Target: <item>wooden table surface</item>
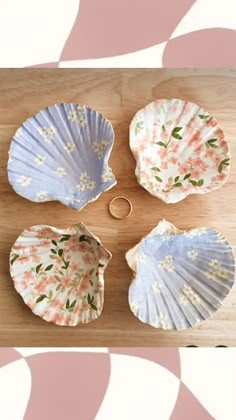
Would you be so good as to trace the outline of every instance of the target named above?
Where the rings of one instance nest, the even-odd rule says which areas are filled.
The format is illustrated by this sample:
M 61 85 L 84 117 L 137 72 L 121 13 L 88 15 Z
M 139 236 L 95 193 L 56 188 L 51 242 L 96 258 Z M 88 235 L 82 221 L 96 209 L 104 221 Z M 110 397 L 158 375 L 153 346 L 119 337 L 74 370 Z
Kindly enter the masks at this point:
M 125 260 L 125 252 L 140 240 L 164 217 L 181 229 L 206 226 L 218 229 L 226 236 L 235 249 L 236 245 L 236 70 L 196 69 L 189 70 L 97 69 L 1 69 L 0 74 L 0 345 L 6 346 L 184 346 L 193 344 L 199 346 L 236 345 L 236 285 L 225 301 L 224 305 L 212 318 L 201 325 L 181 332 L 157 330 L 138 321 L 129 310 L 127 295 L 132 274 Z M 80 212 L 68 209 L 60 203 L 52 202 L 40 204 L 32 203 L 18 196 L 9 185 L 6 170 L 10 141 L 16 129 L 25 119 L 46 106 L 57 102 L 75 102 L 86 104 L 102 112 L 113 124 L 116 137 L 110 163 L 118 182 L 117 186 L 105 193 L 95 202 L 88 205 Z M 231 147 L 232 167 L 228 181 L 220 190 L 203 196 L 199 195 L 191 196 L 177 204 L 164 204 L 139 186 L 134 175 L 135 162 L 128 146 L 128 130 L 130 121 L 138 109 L 156 98 L 177 97 L 199 103 L 218 119 L 225 131 Z M 114 256 L 105 273 L 105 303 L 103 312 L 99 319 L 83 327 L 60 327 L 47 323 L 31 313 L 15 290 L 9 274 L 8 257 L 11 246 L 23 229 L 34 224 L 47 224 L 59 227 L 66 227 L 82 220 L 101 240 Z M 108 214 L 108 203 L 115 195 L 126 195 L 134 204 L 133 214 L 126 220 L 115 220 Z

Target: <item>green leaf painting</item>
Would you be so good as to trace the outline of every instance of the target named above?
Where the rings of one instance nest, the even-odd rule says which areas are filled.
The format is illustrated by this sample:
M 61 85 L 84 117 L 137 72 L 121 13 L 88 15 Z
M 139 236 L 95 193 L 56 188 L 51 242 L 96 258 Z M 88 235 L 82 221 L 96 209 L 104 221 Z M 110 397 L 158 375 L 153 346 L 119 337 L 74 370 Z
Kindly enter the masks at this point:
M 36 273 L 39 273 L 40 269 L 42 266 L 42 264 L 39 264 L 36 268 Z
M 91 242 L 89 238 L 85 235 L 81 235 L 79 238 L 79 241 L 81 242 L 85 241 L 83 242 L 86 242 L 90 244 Z
M 199 180 L 197 185 L 200 187 L 204 185 L 204 179 L 201 179 Z
M 165 148 L 167 148 L 167 146 L 164 142 L 160 141 L 159 140 L 156 144 L 161 146 Z
M 177 175 L 175 178 L 171 177 L 168 178 L 168 183 L 171 184 L 170 188 L 166 189 L 167 190 L 163 189 L 162 192 L 167 193 L 168 193 L 173 190 L 177 188 L 179 188 L 183 186 L 184 181 L 188 180 L 191 176 L 191 173 L 187 173 L 182 179 L 180 175 Z
M 194 180 L 190 179 L 189 181 L 193 186 L 197 186 L 200 187 L 204 185 L 204 179 L 201 179 L 197 181 L 198 180 Z
M 212 147 L 210 148 L 219 148 L 219 146 L 214 143 L 217 142 L 217 139 L 211 139 L 206 142 L 206 147 L 208 148 Z
M 71 235 L 63 235 L 61 239 L 60 238 L 60 242 L 68 241 L 71 237 Z
M 175 127 L 173 131 L 171 131 L 177 133 L 182 130 L 183 127 Z
M 19 258 L 19 255 L 17 254 L 12 254 L 12 257 L 10 261 L 10 264 L 13 265 L 15 261 Z
M 230 164 L 230 158 L 225 158 L 227 159 L 223 159 L 220 163 L 218 167 L 218 172 L 221 173 L 223 172 L 224 168 L 224 166 L 229 166 Z
M 175 133 L 173 133 L 172 136 L 176 139 L 181 140 L 182 138 L 179 134 Z
M 198 182 L 196 180 L 192 180 L 192 179 L 188 181 L 194 186 L 198 186 Z
M 191 174 L 186 174 L 184 177 L 184 182 L 185 180 L 190 178 Z
M 65 307 L 68 312 L 73 312 L 74 309 L 76 304 L 76 299 L 72 302 L 71 303 L 69 299 L 67 299 Z
M 59 249 L 58 252 L 58 254 L 61 258 L 63 254 L 63 249 Z
M 141 121 L 137 123 L 135 127 L 135 135 L 137 136 L 140 131 L 144 128 L 143 125 L 144 123 Z
M 182 129 L 184 127 L 175 127 L 172 131 L 171 135 L 176 139 L 181 140 L 182 138 L 182 137 L 179 133 Z
M 42 301 L 46 298 L 48 297 L 44 294 L 42 295 L 41 295 L 37 298 L 36 303 L 38 303 Z
M 94 303 L 94 298 L 95 300 L 94 296 L 92 296 L 88 293 L 87 299 L 88 303 L 93 310 L 97 310 L 97 308 L 95 304 Z
M 172 186 L 175 188 L 181 187 L 182 185 L 183 184 L 179 182 L 177 183 L 176 183 Z
M 207 115 L 199 114 L 198 117 L 203 120 L 205 120 L 209 118 L 209 115 Z

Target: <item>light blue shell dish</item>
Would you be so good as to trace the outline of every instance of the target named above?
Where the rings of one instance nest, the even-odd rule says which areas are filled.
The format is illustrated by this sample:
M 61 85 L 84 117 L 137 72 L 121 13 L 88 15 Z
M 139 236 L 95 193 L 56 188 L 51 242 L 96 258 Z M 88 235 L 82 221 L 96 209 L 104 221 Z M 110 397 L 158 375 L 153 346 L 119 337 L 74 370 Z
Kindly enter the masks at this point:
M 20 195 L 34 202 L 59 201 L 69 207 L 78 210 L 82 209 L 86 204 L 97 199 L 102 193 L 110 189 L 117 183 L 108 162 L 114 142 L 114 133 L 112 125 L 102 114 L 83 105 L 62 103 L 50 106 L 42 110 L 34 116 L 26 120 L 14 135 L 9 151 L 8 172 L 9 181 L 15 191 Z
M 134 274 L 129 290 L 129 302 L 131 310 L 139 320 L 156 328 L 179 330 L 189 328 L 211 317 L 219 308 L 233 286 L 235 275 L 235 262 L 231 247 L 224 237 L 213 229 L 207 228 L 194 229 L 187 232 L 179 230 L 171 224 L 163 220 L 153 230 L 148 236 L 126 254 L 127 261 Z

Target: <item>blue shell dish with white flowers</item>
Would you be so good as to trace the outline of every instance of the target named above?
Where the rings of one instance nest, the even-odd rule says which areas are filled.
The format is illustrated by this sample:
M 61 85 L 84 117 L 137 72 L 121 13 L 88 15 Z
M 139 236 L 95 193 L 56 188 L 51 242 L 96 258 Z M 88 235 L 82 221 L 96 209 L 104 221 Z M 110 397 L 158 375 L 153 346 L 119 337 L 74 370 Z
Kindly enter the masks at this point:
M 179 230 L 174 226 L 163 219 L 153 231 L 136 246 L 126 253 L 126 257 L 128 264 L 135 274 L 129 289 L 129 302 L 131 310 L 139 320 L 156 328 L 179 330 L 189 328 L 211 317 L 219 308 L 225 298 L 229 293 L 233 285 L 235 277 L 235 262 L 231 246 L 221 234 L 210 228 L 193 229 L 187 232 Z
M 32 117 L 26 120 L 14 135 L 9 151 L 8 172 L 9 181 L 15 191 L 20 195 L 34 202 L 59 201 L 69 207 L 78 210 L 82 209 L 86 204 L 95 200 L 105 191 L 111 188 L 117 183 L 108 162 L 114 141 L 114 133 L 112 125 L 102 114 L 83 105 L 62 103 L 50 106 L 42 110 Z

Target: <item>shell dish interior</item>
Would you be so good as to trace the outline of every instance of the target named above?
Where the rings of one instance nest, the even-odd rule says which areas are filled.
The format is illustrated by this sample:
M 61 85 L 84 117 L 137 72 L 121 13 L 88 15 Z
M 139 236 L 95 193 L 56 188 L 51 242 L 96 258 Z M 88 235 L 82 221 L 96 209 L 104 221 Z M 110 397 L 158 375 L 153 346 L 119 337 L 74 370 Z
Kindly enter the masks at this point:
M 210 116 L 206 110 L 196 104 L 178 99 L 162 99 L 149 104 L 144 108 L 137 112 L 130 125 L 130 147 L 137 163 L 135 172 L 139 183 L 153 195 L 168 203 L 176 203 L 183 199 L 190 194 L 203 194 L 217 189 L 225 183 L 229 172 L 230 164 L 229 148 L 224 133 L 214 117 Z
M 166 221 L 162 221 L 148 236 L 126 254 L 127 261 L 130 267 L 134 272 L 134 278 L 129 289 L 129 301 L 132 312 L 143 322 L 147 323 L 156 328 L 171 329 L 182 329 L 189 328 L 207 319 L 218 310 L 233 286 L 235 274 L 235 263 L 231 247 L 221 234 L 212 229 L 205 228 L 195 229 L 185 232 L 179 230 Z
M 25 230 L 18 238 L 12 248 L 10 255 L 10 271 L 16 290 L 34 313 L 47 321 L 60 325 L 74 326 L 95 320 L 101 313 L 104 300 L 104 272 L 111 258 L 110 252 L 105 249 L 100 242 L 81 222 L 80 224 L 68 229 L 57 229 L 50 226 L 38 225 Z
M 8 172 L 9 182 L 18 194 L 34 202 L 41 202 L 57 200 L 69 207 L 78 210 L 82 209 L 86 204 L 95 200 L 105 191 L 110 189 L 116 184 L 116 180 L 108 163 L 114 140 L 114 133 L 112 125 L 102 114 L 83 105 L 71 104 L 57 104 L 44 109 L 34 116 L 25 121 L 15 134 L 9 151 Z

